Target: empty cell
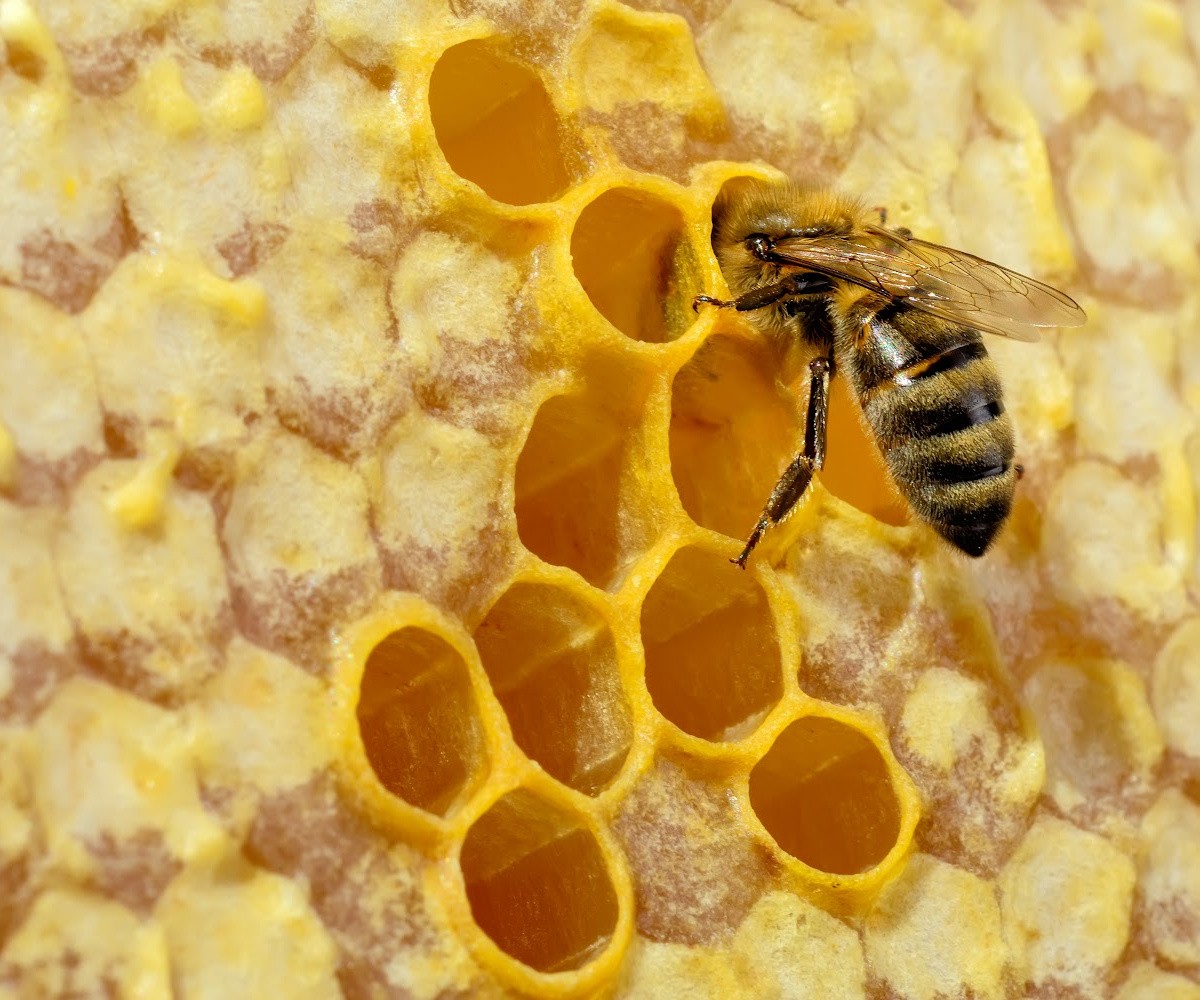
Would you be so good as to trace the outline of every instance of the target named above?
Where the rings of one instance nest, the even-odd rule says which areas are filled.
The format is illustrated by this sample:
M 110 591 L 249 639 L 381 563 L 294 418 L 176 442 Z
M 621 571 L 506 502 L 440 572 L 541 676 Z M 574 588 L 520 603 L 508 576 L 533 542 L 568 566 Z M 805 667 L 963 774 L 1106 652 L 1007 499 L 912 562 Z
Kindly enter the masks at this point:
M 459 857 L 468 900 L 476 923 L 507 954 L 540 972 L 557 972 L 578 969 L 601 952 L 612 938 L 618 919 L 618 901 L 600 846 L 579 818 L 522 788 L 505 795 L 469 829 Z
M 876 519 L 895 525 L 907 524 L 908 509 L 893 486 L 883 458 L 863 417 L 860 405 L 849 385 L 846 365 L 854 363 L 853 347 L 836 359 L 841 372 L 836 370 L 830 385 L 825 465 L 817 477 L 829 492 Z M 806 334 L 802 318 L 796 318 L 794 328 L 779 337 L 779 359 L 775 359 L 767 352 L 765 385 L 761 375 L 756 384 L 744 378 L 729 380 L 724 392 L 745 397 L 755 392 L 777 392 L 776 380 L 786 381 L 795 398 L 799 421 L 788 441 L 780 446 L 786 454 L 778 468 L 779 472 L 801 448 L 803 441 L 803 420 L 807 403 L 808 377 L 807 360 L 819 352 L 803 339 Z M 724 185 L 717 199 L 733 196 L 746 184 L 748 178 L 734 178 Z M 765 493 L 759 500 L 759 510 L 766 497 Z M 719 353 L 713 360 L 724 360 Z
M 574 273 L 596 309 L 623 333 L 638 341 L 661 342 L 676 338 L 695 319 L 685 292 L 699 286 L 694 260 L 682 238 L 683 218 L 677 207 L 645 193 L 627 189 L 614 189 L 603 193 L 583 209 L 572 232 L 571 249 Z
M 670 432 L 670 454 L 672 475 L 685 511 L 698 524 L 738 539 L 748 535 L 774 485 L 802 439 L 802 430 L 792 402 L 776 380 L 774 355 L 764 342 L 726 335 L 712 336 L 677 374 L 673 384 Z
M 641 418 L 639 414 L 615 412 L 595 392 L 554 397 L 540 407 L 516 466 L 515 480 L 517 529 L 523 545 L 546 562 L 571 568 L 601 589 L 613 582 L 642 539 L 634 537 L 634 522 L 620 518 L 627 505 L 622 491 L 632 429 Z
M 783 470 L 802 447 L 807 375 L 793 382 L 794 395 L 779 382 L 783 367 L 773 349 L 763 341 L 718 334 L 709 339 L 677 375 L 673 385 L 670 445 L 672 474 L 684 508 L 696 523 L 739 539 L 749 533 Z M 876 445 L 865 427 L 856 401 L 842 379 L 834 378 L 831 386 L 825 467 L 816 477 L 832 494 L 881 521 L 898 525 L 907 522 L 907 509 L 895 491 Z
M 431 118 L 440 148 L 454 172 L 480 186 L 491 198 L 511 204 L 523 205 L 554 200 L 566 190 L 571 180 L 564 158 L 559 120 L 545 87 L 533 71 L 501 52 L 488 40 L 471 40 L 449 48 L 439 59 L 431 75 L 429 97 Z
M 822 485 L 841 500 L 882 522 L 899 526 L 909 522 L 909 509 L 896 490 L 875 440 L 868 430 L 859 405 L 845 378 L 834 378 L 831 383 L 827 435 L 827 446 L 825 466 L 819 476 Z
M 632 731 L 630 712 L 621 687 L 614 640 L 607 624 L 597 611 L 562 589 L 540 584 L 516 583 L 500 598 L 476 631 L 474 637 L 494 692 L 507 714 L 515 741 L 524 752 L 558 780 L 589 795 L 599 792 L 619 771 L 629 749 Z
M 410 625 L 389 634 L 373 648 L 365 664 L 356 712 L 367 758 L 383 786 L 406 802 L 442 817 L 472 789 L 485 767 L 484 739 L 465 664 L 460 655 L 440 636 Z
M 781 660 L 777 637 L 766 596 L 754 577 L 731 566 L 726 555 L 688 547 L 676 553 L 648 593 L 641 611 L 641 633 L 645 651 L 647 688 L 659 712 L 685 732 L 709 740 L 736 740 L 752 732 L 782 696 Z
M 900 808 L 885 761 L 872 741 L 860 731 L 833 719 L 814 716 L 798 720 L 787 727 L 751 772 L 749 782 L 751 804 L 757 816 L 782 849 L 814 869 L 839 874 L 858 874 L 875 866 L 891 851 L 899 836 Z

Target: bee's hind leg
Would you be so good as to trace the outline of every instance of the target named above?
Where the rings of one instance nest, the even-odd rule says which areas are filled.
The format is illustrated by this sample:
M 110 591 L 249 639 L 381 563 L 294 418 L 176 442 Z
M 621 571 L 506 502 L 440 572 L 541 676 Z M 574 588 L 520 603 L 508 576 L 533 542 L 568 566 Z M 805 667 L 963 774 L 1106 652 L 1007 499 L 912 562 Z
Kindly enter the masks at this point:
M 744 569 L 748 558 L 766 530 L 786 517 L 805 493 L 815 472 L 823 468 L 825 457 L 829 381 L 833 373 L 833 359 L 831 354 L 813 359 L 810 363 L 810 383 L 803 450 L 791 462 L 774 488 L 740 555 L 731 561 Z

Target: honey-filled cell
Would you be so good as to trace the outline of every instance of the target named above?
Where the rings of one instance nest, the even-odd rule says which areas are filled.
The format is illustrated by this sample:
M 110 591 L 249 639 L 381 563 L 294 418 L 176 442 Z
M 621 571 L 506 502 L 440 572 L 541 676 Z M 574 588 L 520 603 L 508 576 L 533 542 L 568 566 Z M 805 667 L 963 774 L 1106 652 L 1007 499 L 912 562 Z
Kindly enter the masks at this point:
M 779 645 L 767 597 L 754 577 L 731 565 L 726 555 L 690 546 L 676 553 L 650 589 L 641 609 L 641 631 L 646 663 L 645 683 L 658 711 L 687 734 L 714 741 L 736 740 L 752 732 L 782 696 L 782 671 Z
M 577 970 L 602 951 L 612 938 L 618 919 L 618 899 L 599 844 L 579 818 L 523 788 L 506 794 L 472 825 L 461 848 L 460 863 L 470 909 L 477 924 L 504 952 L 541 973 Z
M 429 87 L 430 114 L 439 145 L 451 168 L 462 177 L 477 184 L 493 199 L 518 206 L 553 200 L 566 190 L 571 180 L 565 159 L 558 116 L 539 76 L 486 40 L 470 40 L 447 49 L 434 67 Z
M 813 868 L 836 874 L 852 875 L 865 872 L 881 862 L 897 843 L 900 831 L 900 806 L 887 766 L 876 745 L 863 733 L 835 719 L 813 716 L 790 723 L 751 772 L 749 780 L 750 803 L 760 821 L 783 850 Z
M 442 817 L 474 788 L 486 765 L 484 737 L 464 660 L 442 637 L 412 625 L 387 634 L 371 651 L 365 663 L 356 713 L 367 758 L 381 783 L 401 800 Z
M 596 794 L 617 774 L 628 753 L 632 736 L 632 720 L 619 678 L 615 641 L 607 624 L 596 610 L 559 587 L 533 583 L 516 583 L 494 605 L 476 631 L 474 637 L 493 690 L 507 714 L 514 738 L 525 754 L 566 785 L 589 794 Z
M 595 308 L 619 330 L 637 341 L 660 342 L 676 338 L 695 319 L 687 293 L 695 288 L 695 261 L 682 238 L 683 218 L 677 207 L 643 192 L 627 189 L 606 190 L 583 209 L 572 232 L 571 249 L 574 272 Z

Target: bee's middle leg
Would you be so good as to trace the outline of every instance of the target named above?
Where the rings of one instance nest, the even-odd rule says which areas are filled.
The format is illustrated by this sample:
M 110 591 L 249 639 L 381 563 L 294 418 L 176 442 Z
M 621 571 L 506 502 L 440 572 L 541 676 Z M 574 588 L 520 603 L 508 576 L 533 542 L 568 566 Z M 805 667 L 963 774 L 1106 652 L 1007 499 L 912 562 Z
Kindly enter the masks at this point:
M 774 488 L 740 555 L 731 561 L 744 569 L 748 558 L 766 530 L 786 517 L 802 497 L 810 484 L 814 473 L 823 468 L 825 456 L 829 382 L 833 372 L 833 352 L 810 362 L 810 384 L 807 410 L 804 447 L 788 466 Z

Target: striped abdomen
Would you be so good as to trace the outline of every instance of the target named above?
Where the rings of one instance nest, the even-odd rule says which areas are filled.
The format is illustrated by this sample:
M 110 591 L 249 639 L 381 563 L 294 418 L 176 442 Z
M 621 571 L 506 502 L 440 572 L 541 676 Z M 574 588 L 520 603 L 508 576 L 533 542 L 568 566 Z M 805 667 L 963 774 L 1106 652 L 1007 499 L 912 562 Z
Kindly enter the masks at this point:
M 857 324 L 853 344 L 843 346 L 842 354 L 866 416 L 897 485 L 916 513 L 950 542 L 973 557 L 983 554 L 1010 511 L 1016 478 L 1012 426 L 1004 410 L 999 376 L 978 333 L 890 303 Z

